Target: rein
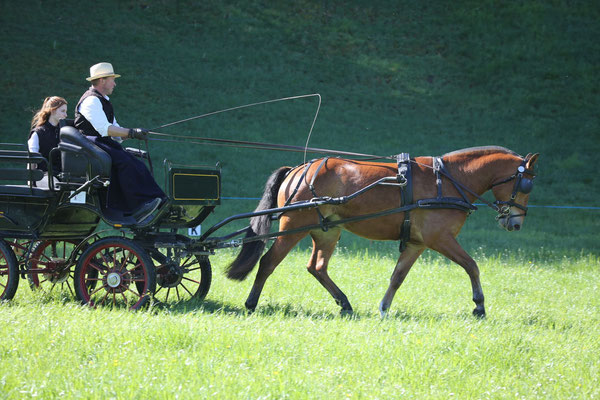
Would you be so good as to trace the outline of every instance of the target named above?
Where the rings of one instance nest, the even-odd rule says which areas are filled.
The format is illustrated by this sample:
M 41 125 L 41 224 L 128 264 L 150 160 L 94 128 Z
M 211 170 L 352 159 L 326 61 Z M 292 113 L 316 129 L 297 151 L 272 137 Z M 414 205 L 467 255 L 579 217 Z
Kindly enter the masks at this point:
M 384 156 L 344 151 L 318 148 L 269 143 L 248 141 L 190 136 L 169 134 L 150 131 L 150 135 L 163 137 L 167 139 L 153 138 L 149 140 L 156 141 L 179 143 L 186 143 L 232 147 L 284 151 L 296 152 L 307 153 L 305 152 L 352 157 L 359 157 L 364 160 L 389 159 L 396 159 L 392 156 Z

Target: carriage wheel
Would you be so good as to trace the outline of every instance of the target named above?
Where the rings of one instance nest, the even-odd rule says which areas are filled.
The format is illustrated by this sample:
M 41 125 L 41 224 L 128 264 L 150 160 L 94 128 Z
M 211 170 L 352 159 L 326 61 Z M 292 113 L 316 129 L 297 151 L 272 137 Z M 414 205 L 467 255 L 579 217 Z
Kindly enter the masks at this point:
M 156 273 L 151 259 L 141 247 L 131 240 L 120 237 L 109 237 L 98 241 L 90 246 L 80 257 L 75 270 L 75 291 L 78 299 L 84 304 L 95 306 L 101 305 L 124 306 L 137 310 L 147 304 L 156 287 Z
M 14 253 L 12 249 L 5 241 L 0 239 L 0 300 L 9 300 L 13 298 L 17 289 L 19 280 L 18 271 L 18 264 Z
M 210 262 L 207 256 L 186 255 L 178 262 L 161 254 L 157 255 L 155 252 L 152 257 L 161 264 L 155 266 L 157 274 L 157 289 L 154 295 L 155 299 L 163 303 L 187 301 L 188 300 L 203 300 L 206 296 L 210 288 L 212 277 L 212 271 Z
M 66 289 L 74 296 L 74 290 L 71 283 L 73 277 L 72 266 L 69 262 L 71 253 L 79 242 L 73 240 L 43 241 L 39 242 L 33 247 L 31 256 L 27 265 L 28 276 L 29 284 L 32 289 L 40 289 L 49 293 L 56 289 L 61 292 Z
M 31 241 L 19 239 L 14 240 L 5 242 L 12 247 L 12 249 L 15 255 L 18 264 L 24 263 L 26 259 L 25 257 L 28 251 Z

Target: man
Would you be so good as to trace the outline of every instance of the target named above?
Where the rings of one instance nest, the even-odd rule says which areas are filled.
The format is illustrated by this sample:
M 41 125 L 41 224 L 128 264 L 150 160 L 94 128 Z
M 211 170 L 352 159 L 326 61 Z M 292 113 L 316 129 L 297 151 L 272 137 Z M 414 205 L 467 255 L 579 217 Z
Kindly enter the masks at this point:
M 122 127 L 117 123 L 112 105 L 108 96 L 111 95 L 116 85 L 115 79 L 121 76 L 114 73 L 111 63 L 101 62 L 90 67 L 90 75 L 86 80 L 91 82 L 92 86 L 84 93 L 75 108 L 75 126 L 89 139 L 109 154 L 112 160 L 111 181 L 109 186 L 106 206 L 134 216 L 138 222 L 145 220 L 165 202 L 166 196 L 155 181 L 144 163 L 124 150 L 120 144 L 123 139 L 132 138 L 143 140 L 147 140 L 148 131 L 140 128 L 130 129 Z

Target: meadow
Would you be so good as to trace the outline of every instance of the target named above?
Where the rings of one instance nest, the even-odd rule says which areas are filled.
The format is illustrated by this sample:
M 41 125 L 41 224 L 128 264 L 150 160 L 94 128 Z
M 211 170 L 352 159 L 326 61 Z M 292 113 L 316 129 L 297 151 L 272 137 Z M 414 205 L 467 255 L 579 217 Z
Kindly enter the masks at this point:
M 220 272 L 233 255 L 223 251 L 213 257 L 216 274 L 211 292 L 205 302 L 181 304 L 167 308 L 155 307 L 139 312 L 81 307 L 68 295 L 45 298 L 22 287 L 14 301 L 0 305 L 1 398 L 117 398 L 121 399 L 174 398 L 322 399 L 329 398 L 507 398 L 588 399 L 600 397 L 599 382 L 600 320 L 598 292 L 600 260 L 592 255 L 547 262 L 534 262 L 516 257 L 477 254 L 489 313 L 485 320 L 473 318 L 469 280 L 461 268 L 429 253 L 416 263 L 396 297 L 389 315 L 381 320 L 377 308 L 394 264 L 393 257 L 339 250 L 332 260 L 331 275 L 350 298 L 356 313 L 343 317 L 329 295 L 303 268 L 309 253 L 298 250 L 285 260 L 267 284 L 256 313 L 248 315 L 242 306 L 251 281 L 235 284 L 226 280 Z
M 254 276 L 241 283 L 226 280 L 222 272 L 236 254 L 225 249 L 212 256 L 213 284 L 205 301 L 151 307 L 140 311 L 81 307 L 68 291 L 48 296 L 31 291 L 23 279 L 14 300 L 0 304 L 0 399 L 45 398 L 125 399 L 174 398 L 278 399 L 503 398 L 591 399 L 600 397 L 600 301 L 598 297 L 600 264 L 600 180 L 597 169 L 600 146 L 600 39 L 600 5 L 585 1 L 368 1 L 322 2 L 307 0 L 288 2 L 218 0 L 109 0 L 91 5 L 82 1 L 26 0 L 0 3 L 1 72 L 0 77 L 0 142 L 25 143 L 32 114 L 46 96 L 59 94 L 69 101 L 69 116 L 87 85 L 89 66 L 101 61 L 111 62 L 121 77 L 111 98 L 122 126 L 141 126 L 169 134 L 304 145 L 318 104 L 314 97 L 255 107 L 161 128 L 166 123 L 236 106 L 290 96 L 319 93 L 323 100 L 309 146 L 376 154 L 438 155 L 469 146 L 500 145 L 522 154 L 540 152 L 539 169 L 523 231 L 508 233 L 497 228 L 492 211 L 483 206 L 469 217 L 458 240 L 479 264 L 488 317 L 482 320 L 473 317 L 469 278 L 460 267 L 428 251 L 416 263 L 395 298 L 389 315 L 382 320 L 377 309 L 398 256 L 397 243 L 368 241 L 344 233 L 330 267 L 331 276 L 347 295 L 356 313 L 343 317 L 327 292 L 305 271 L 310 242 L 304 239 L 269 278 L 255 314 L 248 314 L 243 306 Z M 221 165 L 224 201 L 203 224 L 203 229 L 235 213 L 253 210 L 269 172 L 280 166 L 302 164 L 303 154 L 149 141 L 158 183 L 164 183 L 163 158 L 182 163 Z

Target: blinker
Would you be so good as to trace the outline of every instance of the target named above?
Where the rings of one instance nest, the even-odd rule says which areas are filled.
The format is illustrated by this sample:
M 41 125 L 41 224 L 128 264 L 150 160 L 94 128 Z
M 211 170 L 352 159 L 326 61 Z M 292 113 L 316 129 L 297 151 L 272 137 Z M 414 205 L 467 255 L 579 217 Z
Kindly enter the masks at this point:
M 533 187 L 533 180 L 526 178 L 521 178 L 517 189 L 520 192 L 524 194 L 528 194 L 532 191 Z

